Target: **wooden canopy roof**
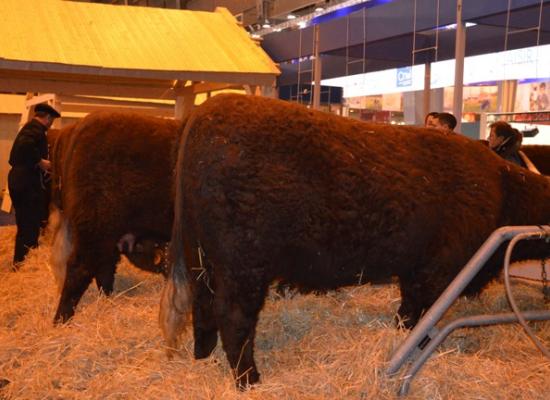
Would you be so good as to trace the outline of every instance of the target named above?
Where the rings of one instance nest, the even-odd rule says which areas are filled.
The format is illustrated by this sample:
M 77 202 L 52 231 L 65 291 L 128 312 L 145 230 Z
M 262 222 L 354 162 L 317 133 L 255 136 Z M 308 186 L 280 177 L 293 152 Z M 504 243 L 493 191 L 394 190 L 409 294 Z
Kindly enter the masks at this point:
M 2 12 L 0 16 L 0 92 L 50 92 L 55 93 L 173 99 L 192 89 L 193 94 L 236 85 L 273 86 L 279 69 L 257 43 L 250 39 L 246 32 L 226 9 L 220 7 L 214 12 L 205 12 L 144 7 L 129 7 L 58 0 L 2 0 Z

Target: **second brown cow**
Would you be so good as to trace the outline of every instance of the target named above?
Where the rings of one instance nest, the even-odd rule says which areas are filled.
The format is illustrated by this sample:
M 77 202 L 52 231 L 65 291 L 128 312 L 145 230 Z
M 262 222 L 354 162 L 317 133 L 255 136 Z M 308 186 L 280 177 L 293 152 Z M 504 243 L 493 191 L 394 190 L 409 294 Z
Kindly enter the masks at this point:
M 168 241 L 171 233 L 173 209 L 172 192 L 172 174 L 175 158 L 172 154 L 173 145 L 181 130 L 181 122 L 126 113 L 95 113 L 88 116 L 72 128 L 64 130 L 56 141 L 52 151 L 53 182 L 52 199 L 53 211 L 50 219 L 55 231 L 52 252 L 52 264 L 56 278 L 61 287 L 60 301 L 55 316 L 55 321 L 62 322 L 70 318 L 81 297 L 94 278 L 100 290 L 107 294 L 112 292 L 116 265 L 122 252 L 132 253 L 137 240 L 139 246 L 140 238 L 146 238 L 145 244 Z M 139 264 L 139 257 L 132 259 L 130 253 L 130 260 Z

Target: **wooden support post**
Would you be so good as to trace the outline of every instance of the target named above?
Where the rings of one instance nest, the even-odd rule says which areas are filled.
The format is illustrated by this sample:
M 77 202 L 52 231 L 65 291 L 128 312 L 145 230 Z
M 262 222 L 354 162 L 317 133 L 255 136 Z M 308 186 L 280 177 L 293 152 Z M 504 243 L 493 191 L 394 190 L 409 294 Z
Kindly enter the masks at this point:
M 193 90 L 193 86 L 187 86 L 179 91 L 176 97 L 176 100 L 174 116 L 177 119 L 182 120 L 190 114 L 193 109 L 196 95 Z
M 62 112 L 62 104 L 60 100 L 57 95 L 54 94 L 52 99 L 49 104 L 61 114 Z M 62 119 L 60 118 L 56 118 L 52 124 L 52 128 L 57 129 L 61 129 L 62 125 Z
M 278 98 L 278 91 L 276 87 L 270 86 L 261 86 L 260 90 L 261 96 L 265 97 L 274 98 Z
M 247 95 L 261 96 L 261 91 L 260 86 L 256 85 L 243 85 L 245 91 Z

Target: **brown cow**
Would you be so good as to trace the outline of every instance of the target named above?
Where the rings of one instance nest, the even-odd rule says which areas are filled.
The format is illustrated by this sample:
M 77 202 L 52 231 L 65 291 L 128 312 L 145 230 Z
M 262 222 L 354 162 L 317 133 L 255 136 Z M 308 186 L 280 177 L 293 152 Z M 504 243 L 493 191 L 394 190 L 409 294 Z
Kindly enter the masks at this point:
M 128 258 L 140 266 L 149 264 L 148 257 L 159 257 L 153 249 L 134 252 L 155 242 L 169 241 L 173 217 L 172 174 L 175 158 L 172 150 L 181 130 L 181 122 L 170 120 L 123 113 L 96 113 L 88 116 L 71 129 L 67 130 L 56 142 L 52 152 L 53 184 L 52 202 L 56 211 L 52 215 L 55 234 L 52 252 L 52 263 L 58 282 L 62 283 L 61 295 L 54 321 L 63 322 L 70 318 L 83 293 L 93 279 L 104 293 L 110 294 L 113 289 L 115 268 L 120 256 L 119 251 L 130 253 Z
M 550 146 L 546 145 L 523 145 L 520 149 L 529 159 L 535 166 L 541 174 L 546 175 L 550 175 Z
M 310 110 L 301 106 L 271 99 L 236 95 L 219 95 L 202 104 L 190 118 L 180 144 L 176 173 L 175 219 L 171 245 L 171 268 L 161 304 L 160 323 L 169 347 L 176 347 L 179 335 L 185 326 L 188 310 L 192 309 L 196 358 L 208 357 L 216 345 L 218 332 L 238 385 L 257 382 L 260 378 L 253 357 L 255 329 L 270 284 L 277 279 L 312 290 L 327 289 L 368 281 L 383 281 L 394 275 L 399 278 L 402 301 L 398 312 L 408 326 L 415 324 L 423 311 L 431 305 L 489 235 L 499 226 L 549 223 L 550 219 L 550 180 L 506 162 L 480 143 L 460 136 L 445 136 L 424 129 L 370 124 Z M 498 273 L 499 260 L 497 255 L 469 290 L 476 292 Z
M 546 145 L 522 145 L 519 150 L 524 154 L 521 157 L 525 163 L 526 161 L 523 156 L 526 156 L 528 159 L 528 163 L 532 163 L 535 168 L 534 171 L 544 175 L 550 175 L 550 146 Z M 486 146 L 490 146 L 488 140 L 479 140 L 479 142 Z M 530 168 L 528 164 L 527 168 Z

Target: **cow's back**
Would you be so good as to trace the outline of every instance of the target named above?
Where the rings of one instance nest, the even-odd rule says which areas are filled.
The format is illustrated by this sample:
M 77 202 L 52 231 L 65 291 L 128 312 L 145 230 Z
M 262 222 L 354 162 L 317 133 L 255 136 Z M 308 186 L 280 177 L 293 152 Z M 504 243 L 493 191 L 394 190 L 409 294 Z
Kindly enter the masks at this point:
M 541 174 L 550 175 L 550 145 L 525 145 L 520 148 L 525 154 L 534 164 Z
M 436 252 L 433 246 L 448 246 L 448 253 L 457 252 L 457 264 L 464 260 L 464 248 L 456 249 L 455 238 L 470 238 L 469 248 L 476 246 L 504 221 L 509 210 L 505 209 L 505 172 L 512 168 L 513 174 L 525 174 L 517 168 L 511 167 L 482 145 L 463 137 L 446 137 L 429 130 L 369 124 L 309 110 L 303 107 L 276 100 L 234 95 L 221 95 L 204 104 L 191 119 L 187 129 L 185 146 L 179 169 L 184 208 L 188 211 L 184 220 L 200 241 L 212 242 L 211 251 L 218 260 L 234 260 L 236 253 L 247 259 L 256 257 L 258 265 L 276 259 L 283 270 L 276 274 L 294 274 L 296 263 L 312 263 L 312 270 L 290 279 L 315 286 L 315 279 L 332 279 L 332 285 L 337 286 L 364 272 L 364 279 L 377 279 L 409 267 L 405 262 L 421 263 Z
M 126 232 L 136 232 L 147 231 L 169 237 L 172 214 L 172 203 L 171 189 L 174 160 L 172 148 L 180 130 L 178 121 L 143 116 L 129 113 L 94 113 L 86 117 L 73 131 L 65 147 L 64 161 L 62 167 L 62 191 L 63 207 L 67 216 L 77 229 L 96 232 L 104 229 L 119 237 Z

